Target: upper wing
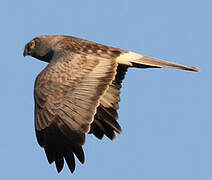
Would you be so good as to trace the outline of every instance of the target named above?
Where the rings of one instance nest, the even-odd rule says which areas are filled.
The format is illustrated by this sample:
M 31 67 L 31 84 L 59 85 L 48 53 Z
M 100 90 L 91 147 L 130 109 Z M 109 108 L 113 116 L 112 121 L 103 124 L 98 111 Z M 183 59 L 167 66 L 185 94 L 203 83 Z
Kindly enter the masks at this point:
M 118 56 L 116 60 L 118 64 L 122 64 L 130 67 L 147 68 L 173 68 L 185 70 L 192 71 L 200 72 L 200 70 L 199 68 L 185 65 L 178 64 L 167 61 L 154 58 L 146 56 L 132 52 L 128 51 L 128 52 L 123 53 L 119 56 Z
M 97 137 L 100 139 L 104 136 L 104 134 L 112 140 L 116 137 L 114 131 L 118 132 L 116 133 L 121 133 L 121 129 L 117 121 L 118 117 L 118 115 L 117 111 L 119 107 L 118 102 L 119 104 L 120 98 L 120 93 L 121 83 L 124 78 L 126 72 L 128 67 L 147 68 L 159 68 L 163 67 L 172 68 L 176 68 L 186 70 L 195 71 L 199 72 L 200 70 L 201 69 L 195 67 L 182 65 L 162 60 L 141 55 L 133 52 L 127 51 L 120 51 L 116 48 L 116 52 L 120 52 L 120 54 L 116 59 L 116 60 L 118 64 L 116 77 L 115 79 L 100 99 L 100 105 L 98 106 L 96 115 L 92 124 L 90 133 L 92 133 Z
M 73 154 L 74 153 L 83 164 L 84 160 L 84 155 L 81 147 L 85 141 L 85 133 L 89 132 L 91 123 L 93 121 L 100 98 L 104 93 L 115 77 L 115 73 L 117 64 L 114 59 L 109 59 L 93 56 L 95 55 L 75 54 L 68 53 L 68 55 L 53 59 L 51 63 L 40 73 L 36 80 L 34 92 L 35 100 L 35 121 L 36 133 L 39 144 L 44 147 L 49 163 L 55 161 L 58 172 L 62 170 L 64 162 L 62 157 L 64 157 L 72 173 L 74 171 L 75 165 Z

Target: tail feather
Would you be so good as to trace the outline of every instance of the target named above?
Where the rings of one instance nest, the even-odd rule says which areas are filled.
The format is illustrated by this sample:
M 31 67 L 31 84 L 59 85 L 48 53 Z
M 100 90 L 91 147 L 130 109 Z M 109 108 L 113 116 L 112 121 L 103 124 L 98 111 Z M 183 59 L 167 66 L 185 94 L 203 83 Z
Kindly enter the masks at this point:
M 95 118 L 92 124 L 91 125 L 91 131 L 88 133 L 93 133 L 97 138 L 102 139 L 105 134 L 109 139 L 114 140 L 116 135 L 115 136 L 114 129 L 112 127 L 105 122 L 103 122 L 105 121 L 97 116 L 95 116 Z
M 104 128 L 102 128 L 102 126 L 100 122 L 98 120 L 94 119 L 93 123 L 91 125 L 91 129 L 89 133 L 93 133 L 98 139 L 102 139 L 104 135 L 104 130 L 103 132 Z
M 121 134 L 122 131 L 120 126 L 117 121 L 118 117 L 118 115 L 116 111 L 115 111 L 111 108 L 104 108 L 104 107 L 100 105 L 100 107 L 98 109 L 98 115 L 100 119 L 106 123 L 114 130 L 118 133 Z

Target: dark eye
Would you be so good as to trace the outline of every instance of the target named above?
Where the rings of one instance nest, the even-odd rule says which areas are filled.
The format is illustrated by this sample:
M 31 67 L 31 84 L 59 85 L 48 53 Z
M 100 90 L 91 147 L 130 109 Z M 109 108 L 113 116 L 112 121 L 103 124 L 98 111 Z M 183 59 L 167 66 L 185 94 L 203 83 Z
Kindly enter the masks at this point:
M 29 44 L 29 48 L 32 49 L 35 47 L 35 41 L 33 39 Z

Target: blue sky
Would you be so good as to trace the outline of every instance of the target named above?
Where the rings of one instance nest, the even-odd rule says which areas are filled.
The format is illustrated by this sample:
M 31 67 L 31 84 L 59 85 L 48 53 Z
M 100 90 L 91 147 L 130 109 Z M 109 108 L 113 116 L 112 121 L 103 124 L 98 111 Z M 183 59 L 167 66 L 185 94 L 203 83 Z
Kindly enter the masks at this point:
M 212 1 L 208 0 L 199 1 L 191 0 L 180 0 L 176 1 L 162 0 L 150 0 L 146 1 L 136 0 L 109 0 L 105 1 L 93 0 L 45 1 L 41 0 L 31 1 L 8 1 L 0 1 L 1 33 L 1 49 L 0 74 L 1 86 L 0 90 L 1 98 L 1 116 L 0 139 L 1 168 L 0 179 L 73 179 L 77 180 L 86 178 L 91 179 L 111 180 L 116 179 L 128 180 L 129 178 L 151 180 L 159 179 L 164 180 L 197 180 L 201 179 L 212 180 L 212 115 L 211 106 L 212 94 L 211 71 L 212 63 L 211 46 L 212 38 L 211 33 Z M 129 69 L 123 84 L 119 115 L 119 121 L 123 131 L 123 135 L 118 135 L 114 142 L 105 139 L 101 141 L 91 135 L 87 135 L 87 141 L 84 147 L 86 155 L 86 161 L 84 165 L 77 163 L 75 174 L 70 174 L 67 167 L 58 175 L 54 166 L 48 164 L 43 151 L 37 144 L 34 131 L 33 111 L 33 84 L 38 73 L 47 65 L 30 57 L 22 57 L 24 45 L 34 37 L 45 34 L 60 34 L 71 35 L 95 41 L 101 43 L 180 63 L 200 67 L 202 72 L 198 73 L 167 69 Z

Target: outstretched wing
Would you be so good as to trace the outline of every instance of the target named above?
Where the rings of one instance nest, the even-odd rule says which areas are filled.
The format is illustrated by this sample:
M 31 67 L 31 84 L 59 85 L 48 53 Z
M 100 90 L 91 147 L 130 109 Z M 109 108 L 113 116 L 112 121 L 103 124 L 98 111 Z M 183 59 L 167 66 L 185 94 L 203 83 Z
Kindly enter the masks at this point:
M 117 64 L 113 58 L 108 59 L 89 54 L 90 55 L 82 54 L 74 54 L 69 52 L 59 56 L 53 57 L 51 62 L 40 74 L 36 79 L 34 92 L 35 100 L 35 125 L 38 142 L 45 150 L 49 163 L 51 163 L 55 161 L 58 172 L 59 172 L 63 169 L 64 157 L 72 173 L 75 167 L 74 153 L 82 164 L 84 161 L 84 154 L 81 146 L 85 143 L 85 133 L 90 132 L 90 125 L 93 121 L 96 110 L 99 104 L 99 100 L 115 77 L 115 73 Z
M 116 137 L 115 136 L 114 130 L 115 131 L 120 134 L 121 132 L 121 128 L 117 121 L 118 117 L 117 109 L 118 110 L 119 109 L 120 93 L 121 86 L 122 81 L 124 78 L 127 71 L 128 67 L 124 65 L 118 65 L 115 78 L 112 83 L 108 86 L 110 87 L 105 91 L 104 95 L 100 97 L 100 103 L 97 109 L 97 111 L 95 115 L 93 123 L 91 124 L 91 128 L 90 133 L 93 133 L 97 138 L 102 139 L 104 135 L 104 134 L 109 138 L 112 140 Z
M 90 133 L 92 133 L 101 140 L 105 134 L 108 137 L 112 140 L 116 137 L 115 136 L 114 130 L 115 131 L 120 134 L 121 133 L 121 129 L 117 121 L 118 117 L 118 115 L 117 111 L 119 107 L 118 102 L 119 104 L 120 98 L 120 92 L 122 80 L 123 80 L 128 67 L 145 68 L 159 68 L 163 67 L 172 68 L 176 68 L 186 70 L 195 71 L 199 72 L 200 70 L 199 68 L 188 66 L 178 64 L 145 56 L 143 55 L 128 51 L 124 51 L 117 49 L 115 50 L 117 51 L 110 51 L 113 52 L 118 52 L 120 53 L 118 57 L 116 58 L 117 64 L 118 62 L 117 73 L 115 79 L 100 99 L 100 104 L 97 109 L 94 120 L 91 126 L 91 130 Z

